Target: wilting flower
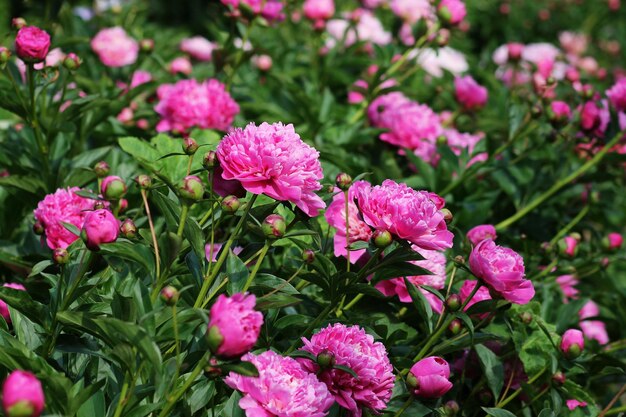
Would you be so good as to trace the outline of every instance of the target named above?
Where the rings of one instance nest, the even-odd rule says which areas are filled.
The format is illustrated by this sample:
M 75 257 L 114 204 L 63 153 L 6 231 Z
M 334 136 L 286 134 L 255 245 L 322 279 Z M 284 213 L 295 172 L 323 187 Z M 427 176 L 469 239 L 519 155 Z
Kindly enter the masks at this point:
M 565 355 L 573 357 L 577 357 L 581 353 L 584 348 L 584 337 L 583 333 L 579 330 L 575 329 L 569 329 L 563 334 L 560 345 L 560 349 Z
M 240 359 L 250 362 L 255 365 L 259 373 L 259 377 L 247 377 L 231 372 L 224 380 L 228 386 L 241 392 L 243 396 L 238 405 L 245 411 L 247 417 L 271 417 L 275 416 L 294 417 L 325 417 L 334 401 L 325 384 L 319 381 L 315 375 L 305 371 L 295 359 L 281 356 L 273 351 L 267 351 L 258 355 L 246 354 Z
M 474 227 L 468 231 L 466 235 L 471 244 L 475 246 L 480 242 L 486 239 L 490 239 L 495 241 L 497 237 L 496 230 L 494 226 L 490 224 L 482 224 Z
M 424 398 L 438 398 L 442 396 L 452 388 L 453 384 L 449 381 L 450 373 L 450 369 L 448 364 L 443 358 L 432 356 L 423 359 L 414 364 L 411 368 L 407 382 L 412 391 L 416 396 Z
M 83 240 L 88 248 L 94 250 L 98 250 L 100 244 L 110 243 L 115 241 L 118 236 L 120 223 L 110 211 L 106 209 L 100 209 L 98 210 L 88 212 L 85 217 L 82 229 Z
M 0 316 L 2 316 L 8 325 L 12 322 L 7 304 L 1 299 L 0 300 Z M 14 290 L 26 291 L 26 289 L 23 285 L 15 283 L 5 283 L 2 287 L 16 289 Z
M 366 223 L 375 229 L 388 231 L 400 239 L 404 239 L 414 244 L 421 249 L 436 250 L 443 250 L 452 246 L 453 235 L 448 229 L 443 215 L 430 193 L 426 191 L 417 191 L 403 184 L 399 184 L 391 180 L 385 180 L 381 185 L 375 186 L 365 183 L 356 190 L 356 201 Z
M 211 308 L 210 313 L 210 320 L 208 326 L 209 340 L 215 344 L 211 347 L 215 354 L 224 357 L 237 357 L 249 351 L 257 341 L 263 322 L 263 315 L 254 309 L 256 302 L 255 295 L 238 293 L 231 297 L 221 294 Z
M 201 83 L 193 79 L 179 81 L 175 84 L 165 84 L 160 86 L 157 91 L 159 102 L 154 109 L 162 118 L 156 128 L 158 132 L 169 131 L 185 132 L 194 127 L 209 129 L 226 130 L 231 127 L 234 118 L 239 112 L 239 107 L 226 90 L 224 85 L 215 79 L 211 79 Z
M 211 42 L 205 38 L 200 36 L 195 36 L 195 37 L 183 39 L 180 44 L 180 50 L 188 54 L 193 58 L 200 61 L 211 61 L 213 51 L 216 47 L 215 43 Z
M 347 327 L 343 324 L 337 323 L 321 330 L 312 336 L 310 341 L 302 338 L 304 345 L 302 349 L 316 356 L 322 353 L 330 355 L 334 358 L 336 365 L 346 366 L 353 370 L 358 377 L 356 378 L 344 370 L 330 368 L 320 369 L 318 364 L 305 358 L 300 361 L 304 369 L 318 375 L 319 379 L 326 385 L 338 404 L 349 410 L 352 417 L 361 417 L 363 408 L 376 412 L 384 409 L 391 396 L 394 380 L 393 369 L 383 344 L 379 342 L 374 342 L 374 338 L 358 326 Z
M 113 28 L 102 29 L 91 41 L 91 46 L 94 52 L 96 53 L 103 64 L 110 67 L 121 67 L 133 64 L 137 59 L 139 51 L 139 46 L 138 42 L 128 35 L 124 29 L 120 27 L 111 27 Z
M 49 194 L 40 202 L 34 212 L 35 219 L 43 225 L 47 245 L 50 249 L 65 248 L 79 237 L 65 228 L 62 223 L 69 223 L 81 229 L 88 211 L 93 210 L 95 201 L 80 196 L 74 193 L 81 189 L 77 187 L 65 189 L 59 189 L 53 194 Z
M 510 249 L 496 245 L 492 240 L 487 239 L 478 243 L 473 249 L 470 255 L 469 262 L 472 272 L 496 293 L 500 294 L 503 298 L 516 304 L 527 304 L 533 297 L 535 292 L 532 281 L 525 279 L 525 270 L 522 257 L 517 253 Z
M 7 416 L 20 415 L 18 416 L 39 417 L 44 409 L 45 399 L 41 384 L 34 374 L 27 371 L 15 370 L 7 377 L 3 384 L 2 391 L 2 404 L 4 412 Z
M 287 125 L 280 123 L 255 125 L 251 123 L 243 129 L 238 128 L 230 131 L 217 146 L 217 155 L 223 170 L 222 178 L 226 180 L 238 180 L 246 190 L 254 194 L 265 194 L 277 200 L 290 201 L 311 217 L 316 216 L 325 205 L 322 199 L 314 193 L 323 187 L 319 181 L 323 175 L 318 152 L 301 140 L 291 124 Z
M 15 41 L 16 52 L 19 58 L 26 62 L 35 63 L 43 61 L 46 57 L 48 53 L 50 45 L 50 37 L 47 32 L 37 27 L 31 26 L 25 26 L 18 30 Z
M 609 99 L 611 103 L 617 111 L 626 111 L 626 79 L 620 79 L 617 83 L 613 85 L 610 89 L 606 91 L 606 94 Z
M 599 344 L 603 345 L 609 342 L 608 334 L 606 330 L 606 326 L 604 322 L 597 320 L 587 320 L 588 318 L 597 317 L 600 313 L 599 306 L 594 302 L 590 300 L 582 307 L 578 314 L 580 320 L 579 325 L 587 339 L 592 340 L 596 340 Z

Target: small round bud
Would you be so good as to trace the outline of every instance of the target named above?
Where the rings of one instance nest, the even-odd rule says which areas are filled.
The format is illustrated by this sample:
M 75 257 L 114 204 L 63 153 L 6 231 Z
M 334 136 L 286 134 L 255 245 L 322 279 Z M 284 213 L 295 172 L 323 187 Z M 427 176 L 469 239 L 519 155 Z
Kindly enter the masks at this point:
M 336 183 L 337 187 L 343 191 L 345 191 L 349 189 L 352 184 L 352 177 L 346 173 L 341 173 L 337 175 L 336 179 Z
M 265 72 L 269 71 L 272 67 L 273 63 L 272 58 L 268 55 L 263 54 L 263 55 L 256 56 L 254 60 L 253 61 L 254 64 L 260 71 Z
M 237 197 L 233 195 L 228 195 L 230 196 L 227 196 L 222 199 L 221 206 L 222 210 L 226 213 L 233 214 L 237 212 L 240 207 L 240 201 Z
M 138 185 L 140 188 L 145 190 L 150 188 L 152 184 L 152 180 L 150 176 L 143 174 L 137 176 L 135 180 Z
M 446 307 L 449 311 L 454 312 L 458 311 L 460 309 L 463 302 L 461 298 L 458 294 L 452 294 L 445 300 Z
M 101 193 L 103 197 L 107 200 L 111 201 L 119 200 L 125 195 L 127 190 L 125 182 L 118 176 L 107 176 L 102 180 L 101 187 Z
M 125 212 L 128 208 L 128 200 L 127 200 L 123 198 L 118 201 L 118 214 L 121 214 Z
M 445 135 L 441 135 L 437 137 L 436 141 L 437 145 L 445 145 L 448 143 L 448 139 Z
M 406 384 L 411 390 L 415 390 L 419 388 L 419 382 L 415 375 L 409 372 L 406 378 Z
M 487 390 L 482 390 L 478 395 L 479 402 L 484 405 L 492 403 L 493 400 L 493 396 L 491 392 Z
M 523 323 L 527 325 L 531 323 L 533 320 L 533 315 L 529 312 L 524 312 L 520 314 L 520 318 Z
M 11 24 L 14 29 L 18 30 L 26 26 L 27 24 L 26 20 L 24 18 L 20 17 L 16 17 L 11 20 Z
M 453 215 L 450 210 L 446 208 L 442 208 L 440 211 L 443 215 L 446 223 L 450 223 L 453 219 Z
M 314 262 L 316 256 L 314 251 L 310 249 L 304 249 L 302 253 L 302 258 L 305 263 L 309 264 L 313 262 Z
M 558 386 L 560 386 L 564 385 L 566 381 L 566 377 L 564 373 L 560 371 L 558 371 L 554 373 L 552 377 L 552 381 Z
M 437 14 L 441 21 L 446 24 L 450 24 L 450 23 L 452 19 L 452 15 L 448 7 L 439 7 Z
M 66 264 L 69 262 L 70 256 L 68 252 L 65 248 L 57 248 L 55 249 L 54 249 L 52 258 L 54 262 L 55 263 L 61 265 Z
M 43 235 L 45 231 L 43 224 L 39 221 L 36 221 L 33 225 L 33 232 L 37 235 Z
M 372 235 L 371 239 L 376 247 L 381 249 L 389 246 L 393 242 L 393 238 L 390 232 L 385 230 L 376 230 Z
M 161 298 L 166 305 L 171 306 L 175 305 L 177 302 L 179 298 L 179 293 L 177 289 L 175 287 L 171 286 L 166 286 L 161 290 L 160 295 Z
M 462 323 L 459 319 L 455 319 L 450 322 L 448 329 L 452 335 L 458 335 L 461 330 L 463 326 L 462 327 Z
M 271 214 L 265 218 L 262 224 L 262 229 L 265 236 L 269 239 L 275 239 L 280 238 L 285 235 L 286 228 L 286 224 L 285 219 L 281 216 L 277 214 Z
M 222 373 L 221 368 L 217 367 L 218 363 L 216 358 L 212 357 L 209 361 L 209 365 L 207 365 L 204 369 L 207 377 L 212 379 L 216 379 L 221 377 Z
M 9 60 L 11 56 L 11 53 L 9 49 L 3 46 L 0 46 L 0 65 L 6 64 Z
M 463 256 L 459 255 L 458 255 L 454 257 L 454 262 L 459 265 L 464 265 L 465 263 L 465 258 Z
M 131 239 L 137 236 L 137 228 L 132 219 L 128 218 L 122 222 L 122 223 L 120 227 L 120 231 L 122 235 L 126 238 Z
M 102 178 L 106 177 L 109 173 L 110 171 L 110 167 L 108 163 L 104 161 L 100 161 L 95 164 L 93 169 L 95 173 L 98 178 Z
M 435 41 L 439 47 L 444 47 L 448 45 L 450 38 L 450 32 L 449 30 L 444 28 L 445 29 L 442 29 L 437 33 Z
M 567 349 L 566 354 L 566 356 L 570 359 L 574 359 L 578 357 L 582 352 L 581 346 L 577 344 L 573 344 Z
M 452 417 L 456 415 L 460 410 L 459 404 L 455 401 L 454 400 L 450 400 L 444 404 L 443 409 L 446 416 L 447 417 Z
M 67 69 L 71 71 L 73 71 L 77 70 L 80 66 L 82 62 L 82 60 L 74 53 L 70 53 L 64 58 L 63 62 L 63 66 Z
M 148 53 L 153 51 L 154 49 L 155 44 L 153 39 L 141 39 L 139 43 L 140 48 L 141 52 Z
M 204 185 L 199 177 L 190 175 L 184 178 L 179 188 L 179 193 L 181 198 L 188 204 L 192 204 L 199 201 L 203 198 L 204 192 Z
M 192 138 L 187 138 L 183 139 L 182 148 L 185 154 L 190 155 L 191 155 L 195 154 L 199 146 L 196 141 Z
M 316 359 L 317 363 L 322 369 L 331 368 L 336 364 L 336 362 L 335 355 L 331 352 L 327 350 L 324 350 L 318 354 Z
M 224 337 L 221 332 L 218 326 L 214 325 L 208 328 L 207 338 L 210 350 L 215 354 L 217 354 L 218 349 L 224 341 Z
M 204 155 L 203 160 L 203 167 L 208 170 L 210 170 L 214 168 L 217 162 L 217 158 L 216 153 L 215 151 L 209 151 Z

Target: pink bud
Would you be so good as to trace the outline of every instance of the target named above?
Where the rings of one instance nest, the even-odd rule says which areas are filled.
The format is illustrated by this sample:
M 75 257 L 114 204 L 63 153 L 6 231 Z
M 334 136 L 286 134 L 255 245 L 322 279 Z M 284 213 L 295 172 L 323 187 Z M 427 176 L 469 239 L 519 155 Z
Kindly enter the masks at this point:
M 220 295 L 210 311 L 210 319 L 208 327 L 209 344 L 213 352 L 217 355 L 225 357 L 237 357 L 249 351 L 257 341 L 263 322 L 263 315 L 259 312 L 254 310 L 256 299 L 254 295 L 238 293 L 230 297 Z
M 85 218 L 81 235 L 87 247 L 92 250 L 99 250 L 99 245 L 101 244 L 114 242 L 117 239 L 119 230 L 119 222 L 111 212 L 105 209 L 100 209 L 88 213 Z
M 14 370 L 7 378 L 4 382 L 2 392 L 2 404 L 5 414 L 9 417 L 17 416 L 24 417 L 36 417 L 40 416 L 44 408 L 45 399 L 40 381 L 30 372 L 19 370 Z
M 101 193 L 104 198 L 108 200 L 118 200 L 126 193 L 127 189 L 125 184 L 123 180 L 118 176 L 108 176 L 102 180 L 101 187 Z
M 472 245 L 477 245 L 481 241 L 486 239 L 490 239 L 495 241 L 497 237 L 496 231 L 494 226 L 489 224 L 485 224 L 476 226 L 468 231 L 466 236 Z
M 455 95 L 457 102 L 467 110 L 477 110 L 485 106 L 488 99 L 488 93 L 486 88 L 478 84 L 470 75 L 462 77 L 456 77 L 454 81 L 455 91 Z
M 39 28 L 32 26 L 24 26 L 18 32 L 15 41 L 16 51 L 17 55 L 24 61 L 28 63 L 35 63 L 43 61 L 47 56 L 50 45 L 50 37 L 47 32 Z
M 511 61 L 517 61 L 521 59 L 523 51 L 525 48 L 524 44 L 518 43 L 509 43 L 508 45 L 507 43 L 508 59 Z
M 563 353 L 569 358 L 574 358 L 578 357 L 584 348 L 584 336 L 581 330 L 574 329 L 568 329 L 563 335 L 561 341 L 560 348 Z
M 620 248 L 622 246 L 623 242 L 623 238 L 621 234 L 617 233 L 609 233 L 606 238 L 606 245 L 607 249 L 611 250 L 615 250 Z
M 442 396 L 452 388 L 453 384 L 449 381 L 450 373 L 450 369 L 448 363 L 442 358 L 433 356 L 425 358 L 414 364 L 410 370 L 409 377 L 406 381 L 414 394 L 419 397 L 426 398 L 438 398 Z

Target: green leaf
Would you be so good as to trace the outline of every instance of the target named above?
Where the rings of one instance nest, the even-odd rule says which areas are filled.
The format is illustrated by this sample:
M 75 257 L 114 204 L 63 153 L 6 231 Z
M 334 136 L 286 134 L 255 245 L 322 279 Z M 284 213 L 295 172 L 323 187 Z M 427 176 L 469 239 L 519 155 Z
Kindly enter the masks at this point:
M 318 361 L 317 360 L 316 356 L 311 353 L 307 351 L 301 350 L 296 350 L 298 351 L 291 352 L 288 356 L 295 358 L 304 358 L 309 359 L 314 362 Z
M 427 326 L 429 334 L 433 332 L 432 314 L 432 309 L 428 301 L 424 295 L 405 277 L 403 278 L 409 294 L 418 313 L 424 320 Z
M 22 291 L 7 287 L 0 287 L 0 299 L 14 309 L 18 311 L 33 322 L 45 327 L 47 327 L 49 320 L 49 314 L 48 307 L 33 300 L 27 291 Z
M 100 247 L 100 252 L 105 255 L 115 256 L 124 259 L 135 262 L 144 268 L 149 274 L 154 275 L 155 273 L 155 260 L 153 251 L 149 248 L 140 243 L 135 243 L 121 239 L 117 240 L 119 241 L 113 243 L 103 244 Z
M 359 378 L 355 371 L 353 370 L 349 367 L 341 365 L 333 365 L 333 369 L 336 369 L 341 370 L 348 373 L 352 376 L 357 379 L 359 379 Z
M 252 362 L 243 361 L 238 363 L 232 364 L 225 364 L 215 365 L 215 367 L 221 369 L 223 373 L 232 372 L 236 373 L 240 375 L 245 376 L 258 377 L 259 373 L 256 367 Z
M 504 370 L 502 362 L 495 354 L 495 353 L 483 345 L 477 345 L 474 347 L 478 356 L 489 387 L 495 398 L 498 398 L 504 384 Z
M 33 194 L 40 195 L 42 191 L 46 190 L 45 184 L 39 179 L 35 177 L 29 176 L 28 177 L 16 175 L 12 175 L 5 177 L 0 177 L 0 186 L 3 186 L 15 188 L 23 190 Z
M 497 408 L 493 408 L 481 407 L 489 416 L 498 417 L 517 417 L 512 413 L 504 409 Z
M 243 261 L 230 249 L 225 263 L 226 267 L 225 273 L 228 278 L 227 291 L 231 295 L 242 291 L 243 288 L 249 275 L 248 269 Z

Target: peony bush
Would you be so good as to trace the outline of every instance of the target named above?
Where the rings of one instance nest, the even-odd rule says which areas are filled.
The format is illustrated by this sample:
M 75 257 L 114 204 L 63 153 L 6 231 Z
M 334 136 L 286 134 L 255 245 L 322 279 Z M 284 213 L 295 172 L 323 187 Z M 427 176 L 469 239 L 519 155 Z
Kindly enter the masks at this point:
M 625 253 L 626 62 L 623 52 L 626 10 L 619 0 L 464 1 L 460 0 L 236 0 L 173 2 L 154 0 L 12 2 L 0 0 L 0 23 L 7 34 L 0 42 L 0 335 L 1 416 L 14 417 L 331 417 L 618 416 L 626 411 L 626 260 Z

